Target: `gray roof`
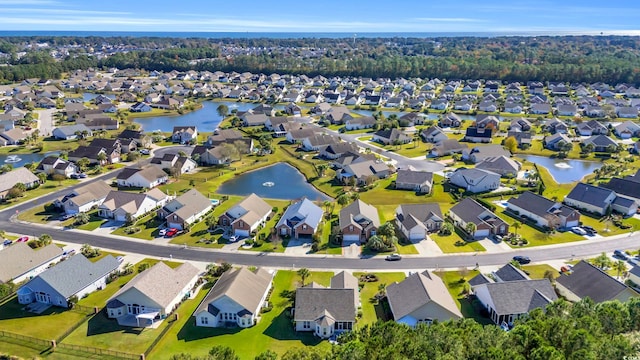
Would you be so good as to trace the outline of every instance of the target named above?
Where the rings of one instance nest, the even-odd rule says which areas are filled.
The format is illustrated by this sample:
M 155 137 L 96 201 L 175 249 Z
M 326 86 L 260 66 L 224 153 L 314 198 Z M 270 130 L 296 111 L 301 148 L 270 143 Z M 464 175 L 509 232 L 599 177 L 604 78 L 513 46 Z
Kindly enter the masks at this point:
M 439 277 L 428 271 L 412 274 L 400 283 L 395 282 L 387 287 L 386 291 L 388 301 L 396 321 L 417 310 L 428 303 L 433 302 L 450 312 L 453 318 L 462 318 L 462 315 L 455 302 L 448 291 L 443 281 Z
M 638 178 L 628 177 L 623 179 L 619 178 L 612 178 L 609 183 L 601 184 L 601 187 L 614 191 L 618 195 L 622 195 L 630 197 L 636 199 L 640 199 L 640 186 L 638 186 L 638 182 L 633 180 Z M 619 203 L 619 199 L 625 199 L 619 196 L 618 196 L 614 202 Z
M 377 209 L 375 207 L 364 202 L 357 198 L 354 202 L 340 210 L 339 219 L 339 227 L 342 229 L 351 224 L 357 224 L 362 225 L 365 229 L 369 224 L 377 228 L 380 226 L 380 220 Z M 357 218 L 362 218 L 362 221 L 358 221 Z
M 0 277 L 0 283 L 5 283 L 22 275 L 35 268 L 53 261 L 62 255 L 63 251 L 61 248 L 53 244 L 48 245 L 45 247 L 35 250 L 23 242 L 18 242 L 0 251 Z
M 508 204 L 512 204 L 520 208 L 542 217 L 552 214 L 557 215 L 558 211 L 561 215 L 567 216 L 576 211 L 572 208 L 565 206 L 529 191 L 525 191 L 517 197 L 510 198 L 507 202 Z
M 322 219 L 323 212 L 322 208 L 318 206 L 306 198 L 289 206 L 276 225 L 278 227 L 283 224 L 292 227 L 292 222 L 303 224 L 304 223 L 315 229 Z
M 504 222 L 502 219 L 471 198 L 467 197 L 450 209 L 450 212 L 455 214 L 463 221 L 467 223 L 471 222 L 477 225 L 481 223 L 485 222 L 494 226 Z M 486 212 L 490 215 L 480 218 L 480 216 Z
M 57 130 L 66 136 L 71 136 L 75 135 L 75 133 L 79 131 L 80 132 L 86 131 L 87 133 L 91 133 L 91 131 L 86 125 L 82 124 L 77 124 L 75 125 L 61 126 L 54 129 L 55 130 Z
M 582 141 L 583 145 L 592 144 L 598 147 L 606 147 L 611 145 L 616 146 L 617 146 L 617 142 L 609 137 L 605 135 L 594 135 Z
M 514 160 L 506 156 L 502 155 L 503 156 L 492 157 L 488 157 L 484 158 L 481 162 L 476 165 L 476 169 L 481 169 L 490 171 L 501 174 L 506 172 L 507 173 L 516 173 L 520 168 L 520 164 Z
M 239 269 L 231 269 L 224 273 L 217 281 L 195 311 L 194 315 L 206 310 L 217 316 L 218 309 L 214 307 L 211 303 L 224 296 L 228 297 L 249 311 L 254 311 L 258 306 L 266 291 L 269 289 L 273 276 L 265 270 L 261 268 L 257 269 L 255 273 L 243 267 Z
M 114 271 L 119 267 L 119 263 L 113 256 L 108 255 L 94 263 L 90 261 L 81 254 L 77 254 L 38 275 L 38 277 L 45 282 L 65 298 L 69 298 L 83 289 Z M 29 288 L 31 281 L 24 286 Z
M 566 288 L 580 298 L 590 297 L 596 303 L 612 300 L 620 293 L 628 289 L 628 287 L 607 274 L 595 266 L 583 260 L 582 260 L 574 266 L 570 275 L 562 275 L 556 279 L 556 282 Z
M 354 298 L 357 294 L 356 290 L 352 289 L 315 288 L 309 287 L 301 287 L 296 290 L 296 294 L 294 318 L 295 321 L 311 321 L 322 318 L 328 312 L 331 318 L 337 322 L 355 322 L 356 310 Z
M 399 206 L 401 213 L 397 213 L 397 218 L 406 228 L 411 229 L 419 223 L 423 223 L 432 218 L 435 217 L 439 219 L 439 221 L 443 221 L 444 218 L 441 211 L 439 203 L 425 203 L 423 204 L 403 204 Z
M 412 169 L 399 169 L 397 172 L 396 183 L 406 183 L 420 185 L 426 183 L 433 184 L 433 173 L 431 172 L 411 170 Z
M 494 273 L 498 281 L 506 282 L 508 281 L 531 280 L 525 273 L 518 269 L 514 266 L 512 264 L 508 263 L 496 271 Z
M 491 283 L 494 282 L 493 280 L 484 275 L 485 274 L 480 273 L 474 277 L 469 280 L 468 282 L 471 287 L 474 287 L 483 284 Z
M 332 277 L 330 287 L 334 289 L 353 289 L 358 290 L 359 286 L 358 279 L 351 274 L 344 271 L 342 271 Z
M 604 201 L 614 192 L 608 189 L 583 183 L 578 183 L 572 190 L 565 198 L 571 199 L 592 205 L 600 207 L 606 207 L 607 203 Z
M 476 293 L 479 288 L 486 287 L 495 307 L 494 309 L 498 315 L 523 314 L 537 308 L 541 308 L 558 299 L 553 287 L 548 279 L 540 279 L 538 280 L 527 280 L 503 282 L 483 284 L 476 287 Z
M 151 182 L 159 179 L 166 178 L 167 174 L 161 169 L 157 166 L 147 166 L 140 168 L 132 167 L 128 167 L 124 169 L 117 175 L 117 179 L 128 180 L 132 175 L 139 174 L 143 178 Z
M 38 177 L 26 168 L 20 167 L 8 172 L 0 175 L 0 192 L 9 190 L 14 186 L 19 183 L 29 185 L 39 181 Z
M 152 267 L 145 270 L 137 275 L 121 288 L 111 297 L 109 301 L 116 299 L 121 295 L 133 288 L 143 294 L 162 307 L 165 308 L 170 305 L 186 286 L 199 274 L 199 270 L 190 263 L 185 263 L 174 269 L 162 262 L 159 262 Z

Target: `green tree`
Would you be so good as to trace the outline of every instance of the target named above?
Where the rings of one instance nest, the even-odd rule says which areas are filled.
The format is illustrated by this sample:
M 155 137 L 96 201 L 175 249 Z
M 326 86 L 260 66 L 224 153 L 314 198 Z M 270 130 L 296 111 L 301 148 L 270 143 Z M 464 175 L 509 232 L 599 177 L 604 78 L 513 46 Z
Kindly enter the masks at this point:
M 592 260 L 593 265 L 601 269 L 605 269 L 611 267 L 612 263 L 611 259 L 603 252 L 602 254 Z
M 342 207 L 343 207 L 348 204 L 350 200 L 350 195 L 349 197 L 348 193 L 342 193 L 336 198 L 336 202 Z
M 227 105 L 223 104 L 220 104 L 216 109 L 217 113 L 220 117 L 225 118 L 228 114 L 229 110 Z
M 518 147 L 518 143 L 517 139 L 513 136 L 509 136 L 511 137 L 506 138 L 504 142 L 504 146 L 512 153 L 514 153 L 517 151 Z
M 470 237 L 473 238 L 476 230 L 477 228 L 475 224 L 471 222 L 468 222 L 465 227 L 465 230 Z
M 512 223 L 512 227 L 514 228 L 514 234 L 517 235 L 518 228 L 519 229 L 520 229 L 522 225 L 521 224 L 519 221 L 516 221 Z
M 240 360 L 240 359 L 232 348 L 226 346 L 216 345 L 209 352 L 209 360 Z
M 74 225 L 80 225 L 87 224 L 90 220 L 90 215 L 84 212 L 82 212 L 77 214 L 76 213 L 74 220 Z
M 105 163 L 108 157 L 107 156 L 105 153 L 102 152 L 98 154 L 96 158 L 100 164 L 101 164 Z
M 302 268 L 297 271 L 297 274 L 300 278 L 301 282 L 301 286 L 305 286 L 305 282 L 307 278 L 311 275 L 311 272 L 306 268 Z
M 626 263 L 622 260 L 618 260 L 613 263 L 613 270 L 615 270 L 617 274 L 617 278 L 620 279 L 621 275 L 623 275 L 627 270 Z
M 76 164 L 79 168 L 81 172 L 85 172 L 87 168 L 90 163 L 90 160 L 88 159 L 89 158 L 83 157 L 76 162 Z

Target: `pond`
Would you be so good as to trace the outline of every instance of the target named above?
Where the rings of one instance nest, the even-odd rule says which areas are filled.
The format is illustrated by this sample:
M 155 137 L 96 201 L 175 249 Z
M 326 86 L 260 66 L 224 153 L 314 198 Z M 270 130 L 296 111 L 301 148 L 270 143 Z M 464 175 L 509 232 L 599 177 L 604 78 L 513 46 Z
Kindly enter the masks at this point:
M 21 167 L 28 163 L 38 163 L 45 157 L 51 155 L 57 155 L 57 152 L 51 152 L 49 153 L 45 153 L 23 154 L 16 154 L 0 155 L 0 165 L 11 164 L 14 168 Z
M 518 157 L 546 168 L 557 182 L 561 184 L 570 183 L 581 180 L 583 177 L 592 173 L 603 165 L 601 162 L 581 160 L 563 159 L 557 159 L 534 155 L 516 155 Z
M 240 175 L 235 178 L 224 183 L 218 188 L 217 192 L 221 194 L 232 195 L 247 195 L 254 193 L 261 197 L 274 199 L 293 200 L 305 197 L 311 200 L 329 200 L 329 197 L 316 189 L 312 185 L 307 182 L 305 177 L 297 169 L 290 165 L 285 163 L 279 163 L 257 170 L 245 173 Z

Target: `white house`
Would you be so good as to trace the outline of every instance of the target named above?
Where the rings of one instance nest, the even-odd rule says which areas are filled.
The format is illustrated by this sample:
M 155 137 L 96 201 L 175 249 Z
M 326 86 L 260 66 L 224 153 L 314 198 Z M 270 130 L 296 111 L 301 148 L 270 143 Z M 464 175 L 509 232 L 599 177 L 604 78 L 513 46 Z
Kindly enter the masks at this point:
M 271 287 L 274 274 L 260 268 L 253 272 L 245 268 L 228 270 L 219 278 L 193 314 L 196 320 L 196 326 L 209 327 L 227 327 L 231 325 L 246 328 L 255 325 L 259 320 L 262 307 L 265 305 L 269 291 Z
M 104 182 L 98 181 L 76 188 L 63 197 L 54 201 L 54 205 L 63 209 L 66 214 L 75 214 L 88 211 L 95 207 L 100 206 L 112 188 Z
M 497 189 L 500 185 L 500 175 L 490 171 L 478 169 L 459 168 L 450 176 L 449 181 L 450 183 L 462 188 L 471 193 L 478 193 Z
M 136 193 L 121 191 L 111 191 L 99 207 L 99 216 L 113 219 L 117 221 L 126 221 L 129 214 L 132 219 L 136 219 L 145 214 L 157 208 L 165 205 L 172 197 L 157 189 L 152 189 L 145 193 Z
M 152 267 L 145 270 L 137 275 L 122 287 L 106 302 L 107 317 L 117 319 L 120 325 L 132 325 L 134 318 L 136 326 L 153 324 L 156 319 L 163 319 L 176 308 L 181 301 L 190 296 L 199 276 L 200 270 L 188 262 L 173 269 L 163 262 L 159 262 Z
M 150 189 L 165 183 L 168 181 L 168 174 L 158 167 L 150 165 L 140 168 L 132 167 L 128 167 L 122 170 L 116 177 L 117 183 L 119 187 L 134 187 Z
M 575 208 L 601 215 L 604 215 L 616 198 L 616 194 L 614 191 L 597 186 L 584 183 L 578 183 L 564 199 L 564 203 Z

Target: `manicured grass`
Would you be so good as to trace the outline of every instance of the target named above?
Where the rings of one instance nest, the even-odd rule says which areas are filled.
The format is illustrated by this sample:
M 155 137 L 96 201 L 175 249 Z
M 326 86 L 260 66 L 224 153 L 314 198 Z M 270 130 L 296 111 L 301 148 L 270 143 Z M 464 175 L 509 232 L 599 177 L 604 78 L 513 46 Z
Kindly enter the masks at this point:
M 491 320 L 488 318 L 481 315 L 480 312 L 481 305 L 477 302 L 473 302 L 464 295 L 465 286 L 468 290 L 469 288 L 468 280 L 479 274 L 479 271 L 466 269 L 467 274 L 463 277 L 460 271 L 455 271 L 437 272 L 436 275 L 440 276 L 451 295 L 465 318 L 471 318 L 484 325 L 491 324 Z
M 192 313 L 206 294 L 208 290 L 201 291 L 195 300 L 185 302 L 178 310 L 179 320 L 160 341 L 148 358 L 155 359 L 168 359 L 173 355 L 179 353 L 188 353 L 194 356 L 203 356 L 215 345 L 219 345 L 231 347 L 241 359 L 252 359 L 257 355 L 269 349 L 281 355 L 291 348 L 307 346 L 318 346 L 323 349 L 328 349 L 330 345 L 325 341 L 321 341 L 310 333 L 295 333 L 290 312 L 291 301 L 285 295 L 284 291 L 294 290 L 300 280 L 294 271 L 279 271 L 274 278 L 273 289 L 269 302 L 273 306 L 272 310 L 261 315 L 260 321 L 253 327 L 246 329 L 233 328 L 225 329 L 195 327 Z M 306 282 L 315 281 L 325 286 L 329 284 L 331 273 L 319 273 L 313 272 L 311 278 Z
M 48 194 L 73 185 L 78 183 L 78 180 L 67 179 L 60 182 L 56 182 L 48 180 L 37 188 L 25 191 L 22 197 L 0 202 L 0 210 L 10 206 L 33 199 L 40 196 Z
M 505 209 L 498 209 L 497 214 L 510 225 L 510 232 L 516 232 L 529 242 L 529 246 L 539 246 L 563 243 L 579 241 L 585 240 L 585 237 L 573 233 L 569 231 L 560 232 L 558 231 L 553 234 L 545 233 L 510 216 L 505 211 Z M 516 222 L 521 224 L 520 228 L 516 230 L 512 225 Z M 509 242 L 506 243 L 511 246 Z
M 405 273 L 401 272 L 375 273 L 378 279 L 376 282 L 365 282 L 363 287 L 360 290 L 360 299 L 361 303 L 362 317 L 357 324 L 359 327 L 365 325 L 374 323 L 379 320 L 390 320 L 388 319 L 384 319 L 384 311 L 381 306 L 375 298 L 375 296 L 378 292 L 378 286 L 384 284 L 387 286 L 395 282 L 400 282 L 405 279 Z M 356 272 L 352 274 L 357 278 L 366 273 Z
M 109 252 L 100 250 L 100 255 L 96 256 L 97 257 L 87 258 L 92 262 L 96 262 L 101 259 L 109 255 L 114 256 L 112 257 L 116 258 L 119 256 L 123 256 L 123 254 L 119 253 Z
M 55 211 L 45 211 L 44 207 L 38 206 L 22 212 L 18 215 L 18 219 L 29 222 L 36 223 L 46 224 L 50 221 L 57 219 L 62 213 Z
M 604 236 L 609 236 L 622 234 L 631 232 L 636 230 L 640 230 L 640 220 L 636 218 L 632 217 L 623 220 L 622 223 L 633 226 L 629 229 L 622 229 L 617 227 L 611 223 L 600 219 L 594 218 L 590 216 L 582 214 L 580 220 L 583 225 L 591 226 L 598 231 L 598 234 Z
M 98 216 L 98 210 L 94 210 L 94 211 L 89 212 L 89 222 L 85 224 L 78 226 L 77 225 L 77 229 L 89 231 L 92 231 L 100 227 L 102 223 L 103 223 L 107 220 L 103 218 Z
M 50 351 L 49 347 L 25 342 L 15 339 L 3 337 L 0 337 L 0 354 L 9 354 L 14 356 L 18 356 L 22 359 L 35 359 L 58 360 L 84 360 L 88 359 L 95 360 L 119 360 L 108 356 L 97 355 L 97 354 L 85 353 L 58 348 L 54 351 Z
M 51 307 L 39 315 L 23 310 L 26 305 L 19 304 L 17 298 L 13 298 L 4 304 L 0 306 L 0 329 L 10 332 L 47 340 L 55 339 L 62 335 L 65 331 L 82 319 L 87 316 L 83 313 L 69 310 L 54 306 Z
M 551 271 L 556 279 L 560 275 L 559 270 L 554 268 L 547 264 L 541 264 L 539 265 L 523 265 L 522 270 L 526 271 L 531 279 L 543 279 L 546 272 Z
M 139 232 L 132 234 L 128 234 L 124 231 L 128 226 L 123 226 L 113 231 L 112 234 L 116 235 L 133 237 L 138 239 L 151 240 L 155 238 L 158 233 L 158 228 L 161 223 L 156 217 L 154 212 L 150 214 L 142 217 L 136 221 L 132 227 L 137 227 L 141 230 Z
M 479 242 L 475 241 L 468 242 L 461 238 L 457 232 L 453 232 L 450 236 L 442 236 L 437 233 L 433 233 L 428 236 L 438 245 L 438 247 L 445 253 L 452 253 L 475 252 L 481 252 L 486 250 Z

